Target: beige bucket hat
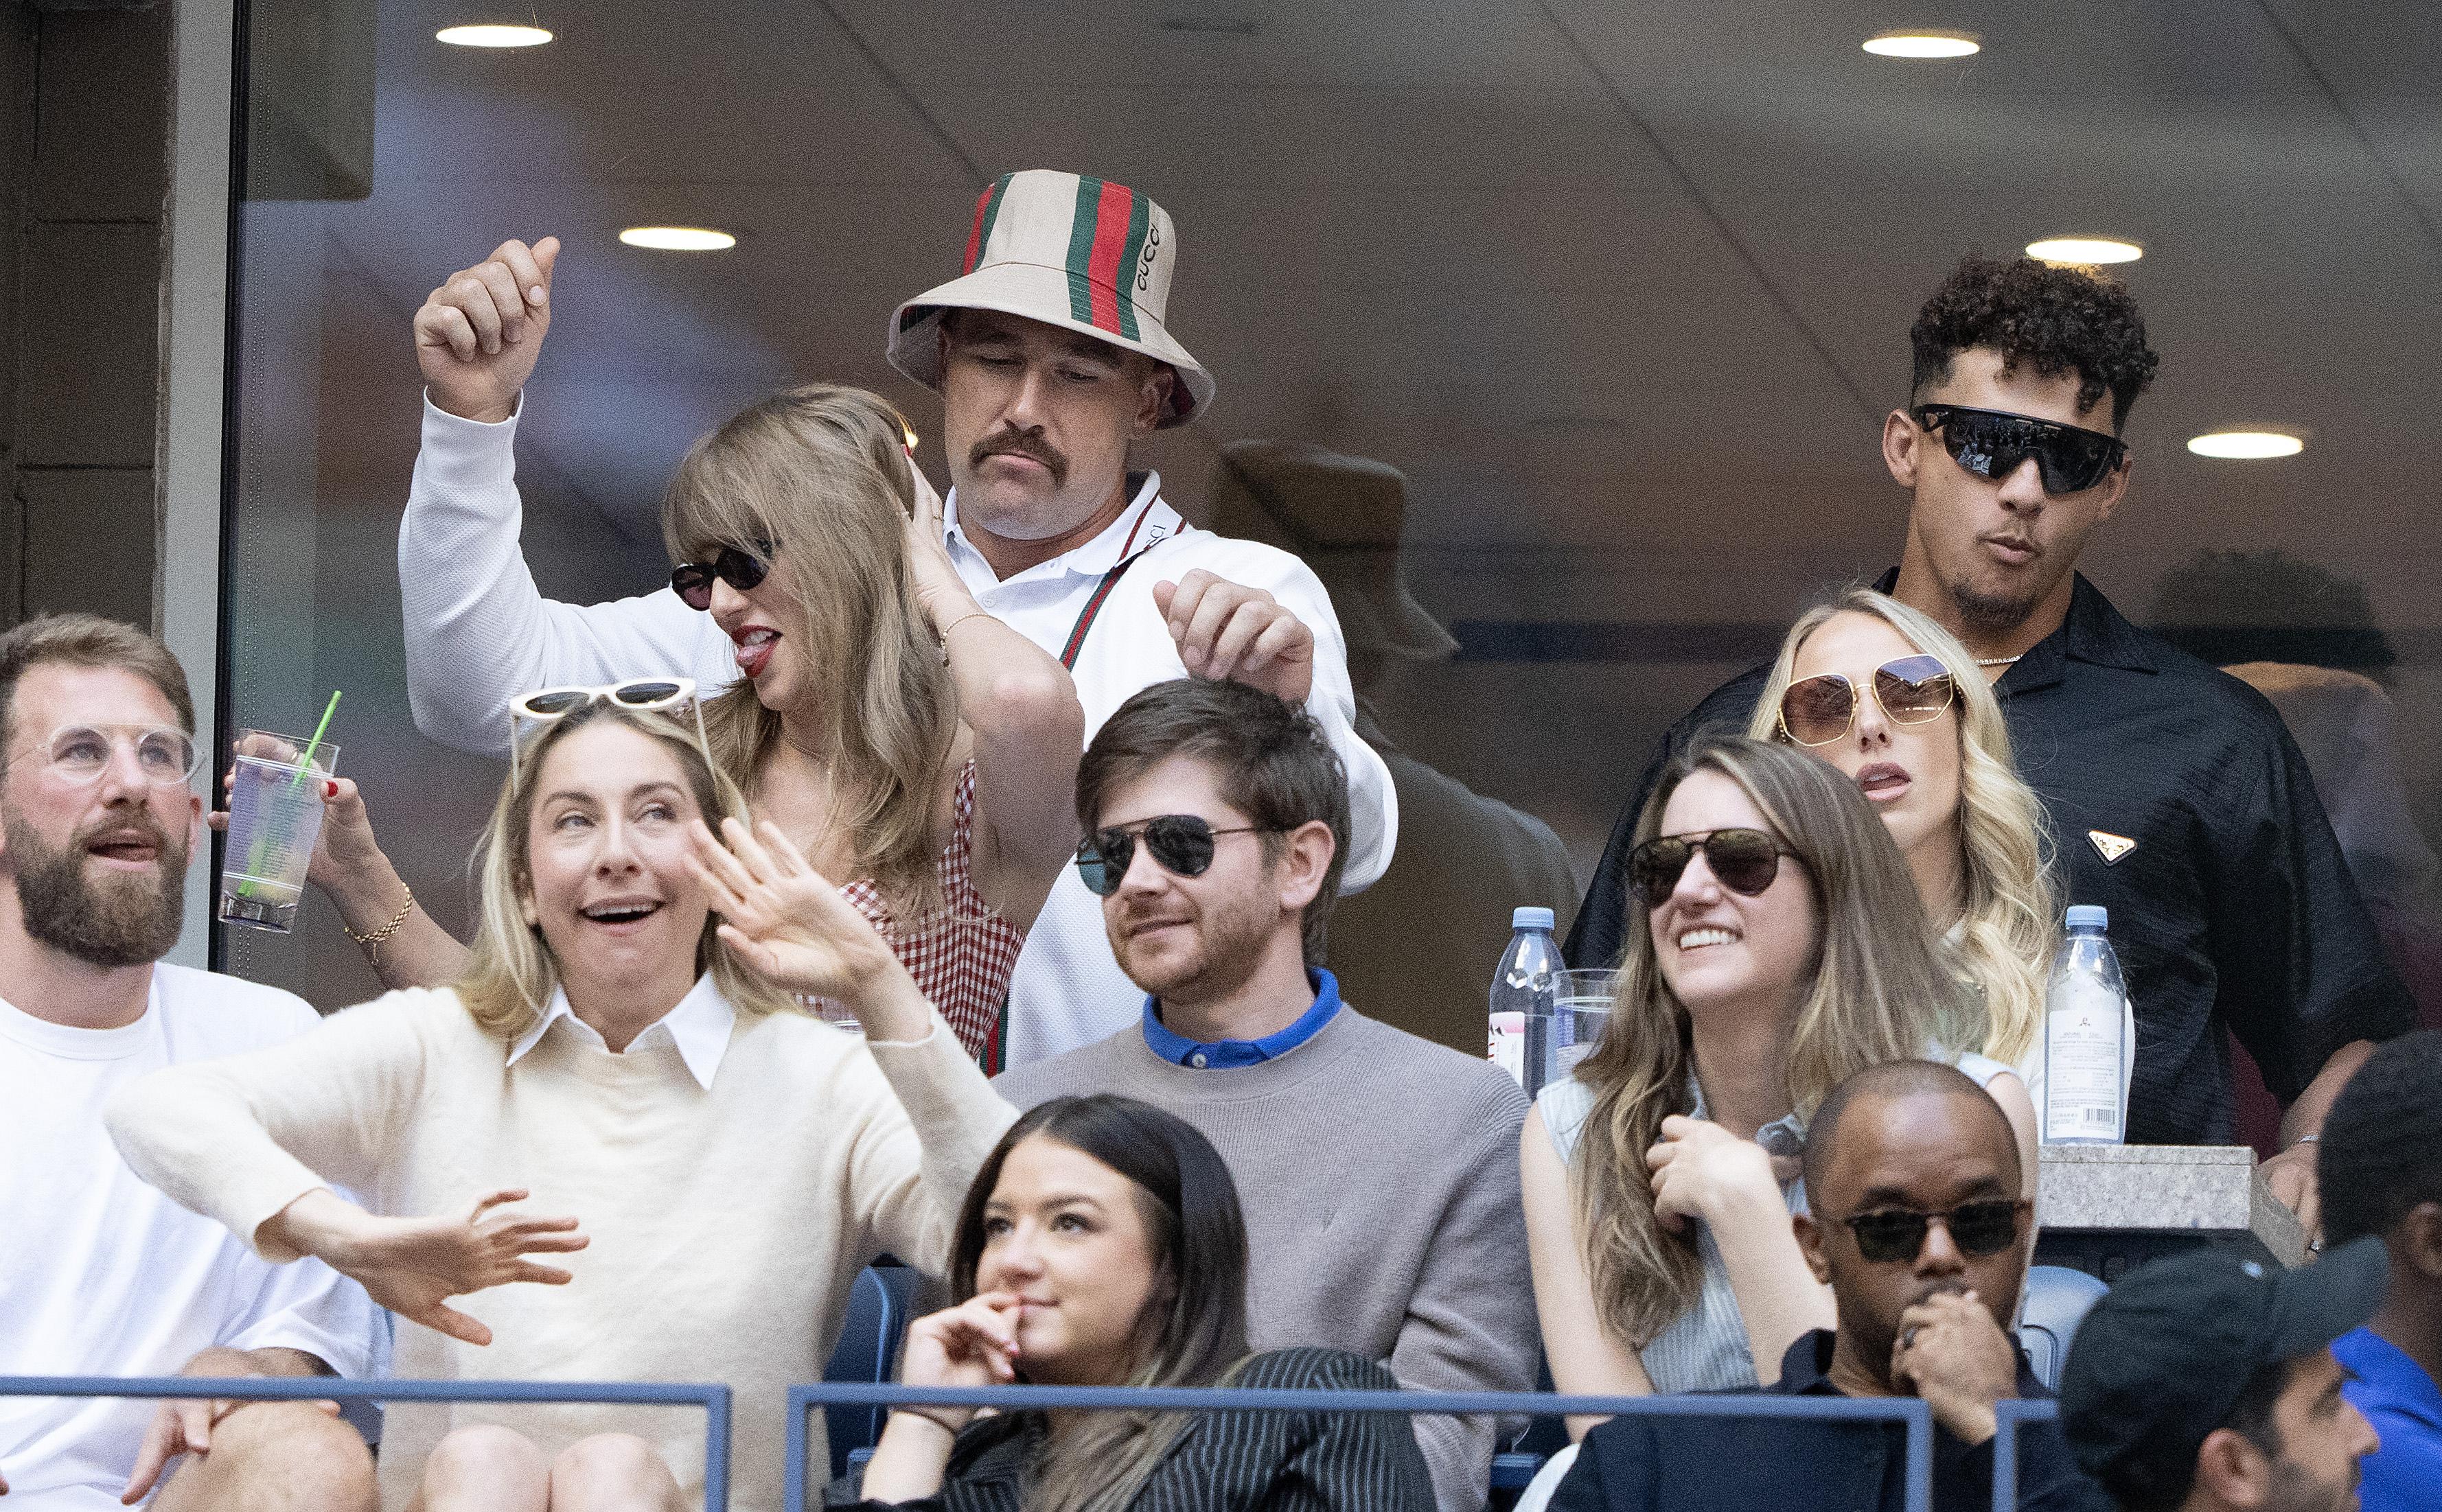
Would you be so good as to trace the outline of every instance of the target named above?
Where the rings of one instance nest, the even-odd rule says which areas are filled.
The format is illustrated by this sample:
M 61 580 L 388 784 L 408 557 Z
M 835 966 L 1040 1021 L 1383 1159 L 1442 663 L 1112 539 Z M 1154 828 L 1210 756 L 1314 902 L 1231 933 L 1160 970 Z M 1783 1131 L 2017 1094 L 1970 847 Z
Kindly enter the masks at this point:
M 1172 427 L 1202 413 L 1215 393 L 1215 379 L 1168 333 L 1163 319 L 1178 243 L 1169 215 L 1149 198 L 1121 185 L 1067 173 L 1037 170 L 1005 174 L 979 197 L 960 276 L 901 305 L 891 318 L 885 347 L 887 359 L 901 373 L 938 392 L 943 382 L 937 333 L 942 313 L 954 307 L 993 310 L 1056 325 L 1167 363 L 1179 376 L 1157 426 Z
M 1411 595 L 1398 556 L 1408 480 L 1397 469 L 1376 460 L 1346 456 L 1311 444 L 1248 439 L 1225 445 L 1207 485 L 1206 524 L 1219 535 L 1268 543 L 1298 555 L 1325 585 L 1348 645 L 1418 661 L 1448 661 L 1460 649 L 1457 641 Z

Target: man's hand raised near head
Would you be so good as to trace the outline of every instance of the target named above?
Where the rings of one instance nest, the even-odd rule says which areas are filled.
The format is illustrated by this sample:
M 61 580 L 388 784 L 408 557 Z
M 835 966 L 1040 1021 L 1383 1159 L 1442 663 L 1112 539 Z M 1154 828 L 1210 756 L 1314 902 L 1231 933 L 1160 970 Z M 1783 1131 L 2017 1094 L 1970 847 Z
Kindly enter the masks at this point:
M 1902 1312 L 1889 1372 L 1893 1386 L 1926 1400 L 1941 1426 L 1970 1446 L 1983 1443 L 1996 1432 L 1996 1402 L 2016 1397 L 2016 1347 L 1974 1291 L 1936 1293 Z
M 418 358 L 434 405 L 451 414 L 490 424 L 504 421 L 514 412 L 518 395 L 532 373 L 550 322 L 549 289 L 560 243 L 547 236 L 530 246 L 515 238 L 503 243 L 484 262 L 452 274 L 429 294 L 412 319 Z
M 1312 630 L 1267 592 L 1231 583 L 1196 569 L 1176 583 L 1157 582 L 1152 590 L 1155 606 L 1164 615 L 1185 668 L 1192 676 L 1211 681 L 1235 680 L 1302 706 L 1313 688 L 1315 645 Z

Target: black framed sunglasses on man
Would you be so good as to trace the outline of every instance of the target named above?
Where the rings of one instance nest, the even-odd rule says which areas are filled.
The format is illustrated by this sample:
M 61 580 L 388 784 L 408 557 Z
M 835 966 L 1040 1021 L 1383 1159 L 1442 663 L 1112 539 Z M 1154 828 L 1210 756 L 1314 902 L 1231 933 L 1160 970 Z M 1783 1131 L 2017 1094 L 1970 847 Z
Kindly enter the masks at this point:
M 1110 898 L 1117 890 L 1131 865 L 1139 834 L 1155 861 L 1172 873 L 1187 878 L 1201 877 L 1213 863 L 1216 838 L 1229 835 L 1279 832 L 1262 826 L 1215 829 L 1197 815 L 1162 815 L 1129 825 L 1101 829 L 1080 846 L 1074 862 L 1087 889 L 1098 897 Z
M 2036 460 L 2045 492 L 2057 495 L 2080 492 L 2102 483 L 2126 459 L 2126 443 L 2116 436 L 2019 414 L 1948 404 L 1922 404 L 1908 411 L 1925 433 L 1939 432 L 1945 452 L 1966 471 L 1997 482 L 2008 478 L 2030 458 Z

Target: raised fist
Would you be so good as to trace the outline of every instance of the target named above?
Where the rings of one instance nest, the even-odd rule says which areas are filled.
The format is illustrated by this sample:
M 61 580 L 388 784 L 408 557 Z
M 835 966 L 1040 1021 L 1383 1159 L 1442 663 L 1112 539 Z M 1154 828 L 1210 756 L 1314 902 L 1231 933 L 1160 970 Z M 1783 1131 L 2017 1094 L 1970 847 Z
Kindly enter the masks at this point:
M 452 274 L 429 294 L 412 319 L 418 358 L 434 405 L 463 418 L 491 423 L 507 420 L 534 367 L 550 322 L 549 289 L 560 242 L 547 236 L 530 246 L 515 239 L 504 242 L 484 262 Z

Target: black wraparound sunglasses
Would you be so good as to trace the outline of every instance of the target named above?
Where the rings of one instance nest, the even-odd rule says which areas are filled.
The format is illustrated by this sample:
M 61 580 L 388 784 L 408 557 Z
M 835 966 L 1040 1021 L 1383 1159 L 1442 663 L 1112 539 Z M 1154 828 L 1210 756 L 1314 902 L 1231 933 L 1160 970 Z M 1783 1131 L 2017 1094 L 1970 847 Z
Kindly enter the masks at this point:
M 1861 1256 L 1869 1263 L 1882 1264 L 1914 1261 L 1920 1252 L 1933 1221 L 1941 1220 L 1957 1248 L 1967 1256 L 1985 1257 L 2000 1252 L 2017 1240 L 2023 1200 L 1996 1199 L 1964 1204 L 1944 1213 L 1889 1210 L 1859 1213 L 1843 1220 L 1854 1234 Z
M 1162 815 L 1127 826 L 1102 829 L 1080 846 L 1074 862 L 1084 884 L 1094 895 L 1107 898 L 1117 891 L 1131 864 L 1139 833 L 1153 858 L 1167 870 L 1188 879 L 1203 875 L 1213 863 L 1216 837 L 1230 834 L 1273 832 L 1264 826 L 1215 829 L 1199 815 Z
M 714 579 L 722 580 L 740 592 L 750 592 L 768 577 L 774 548 L 765 543 L 753 552 L 727 546 L 709 561 L 683 562 L 673 570 L 670 579 L 671 588 L 689 608 L 700 610 L 709 610 Z
M 1940 430 L 1945 451 L 1967 471 L 1996 482 L 2008 478 L 2031 456 L 2037 461 L 2043 487 L 2048 494 L 2075 493 L 2100 484 L 2125 457 L 2127 445 L 2119 437 L 2023 415 L 1952 405 L 1929 404 L 1915 406 L 1909 412 L 1925 432 Z
M 1648 907 L 1656 906 L 1674 890 L 1693 856 L 1702 851 L 1714 877 L 1733 892 L 1751 897 L 1766 892 L 1776 879 L 1779 857 L 1790 853 L 1772 834 L 1750 829 L 1724 829 L 1699 835 L 1657 837 L 1635 847 L 1629 860 L 1630 881 L 1633 895 Z

